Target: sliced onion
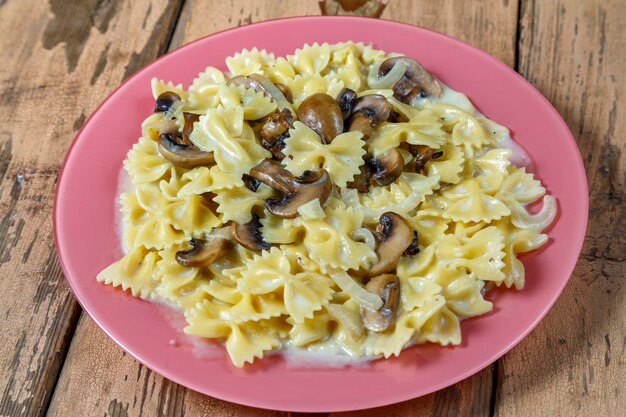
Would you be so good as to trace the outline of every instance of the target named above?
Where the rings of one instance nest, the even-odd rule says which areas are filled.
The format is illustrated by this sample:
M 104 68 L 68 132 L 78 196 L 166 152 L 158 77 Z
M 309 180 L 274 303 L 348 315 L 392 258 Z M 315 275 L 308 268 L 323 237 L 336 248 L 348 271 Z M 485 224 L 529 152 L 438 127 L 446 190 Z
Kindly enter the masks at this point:
M 368 291 L 357 283 L 357 282 L 344 271 L 338 271 L 330 274 L 331 277 L 334 281 L 341 289 L 344 292 L 360 305 L 364 306 L 364 307 L 374 311 L 379 310 L 383 304 L 383 300 L 379 296 Z
M 543 199 L 543 205 L 540 211 L 536 214 L 530 214 L 521 204 L 516 201 L 507 202 L 512 213 L 511 222 L 517 227 L 523 229 L 528 229 L 543 230 L 551 224 L 556 216 L 557 212 L 557 208 L 556 199 L 549 195 L 545 195 Z
M 219 229 L 215 229 L 205 238 L 209 239 L 216 238 L 220 238 L 228 240 L 232 240 L 233 239 L 232 228 L 230 227 L 223 227 Z
M 371 88 L 380 89 L 385 89 L 390 88 L 398 82 L 402 78 L 406 71 L 406 67 L 404 63 L 400 61 L 397 61 L 392 68 L 384 77 L 380 78 L 379 73 L 380 66 L 382 62 L 372 65 L 369 72 L 367 80 L 368 84 Z
M 249 77 L 253 79 L 259 83 L 270 95 L 276 102 L 277 105 L 280 110 L 287 109 L 294 115 L 295 115 L 291 106 L 291 105 L 280 90 L 273 82 L 267 78 L 258 74 L 250 74 Z
M 370 230 L 364 227 L 355 230 L 352 234 L 352 238 L 356 241 L 362 242 L 368 245 L 370 248 L 375 249 L 376 247 L 376 241 L 374 236 Z

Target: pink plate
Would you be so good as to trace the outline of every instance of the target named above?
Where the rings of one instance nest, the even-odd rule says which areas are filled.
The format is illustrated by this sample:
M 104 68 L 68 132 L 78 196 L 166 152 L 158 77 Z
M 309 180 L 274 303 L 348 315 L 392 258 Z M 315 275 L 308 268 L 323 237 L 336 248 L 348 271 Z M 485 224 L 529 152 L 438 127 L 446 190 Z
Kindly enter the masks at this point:
M 427 30 L 390 21 L 343 17 L 306 17 L 264 22 L 218 33 L 187 45 L 161 58 L 138 72 L 111 94 L 91 116 L 78 134 L 67 156 L 58 181 L 54 217 L 57 248 L 67 278 L 78 300 L 85 310 L 112 339 L 146 366 L 174 381 L 197 391 L 222 399 L 251 406 L 292 411 L 333 411 L 362 409 L 399 402 L 427 394 L 467 378 L 493 362 L 514 346 L 535 327 L 559 296 L 575 266 L 586 230 L 588 202 L 586 177 L 578 149 L 566 125 L 552 106 L 538 91 L 510 68 L 487 54 L 452 38 Z M 511 129 L 513 136 L 532 157 L 535 174 L 558 200 L 559 216 L 549 231 L 550 241 L 545 247 L 523 258 L 527 274 L 524 291 L 498 290 L 493 313 L 462 322 L 463 341 L 461 346 L 445 348 L 429 344 L 410 348 L 396 358 L 375 361 L 366 366 L 346 368 L 294 368 L 276 355 L 242 369 L 233 367 L 225 354 L 210 358 L 199 356 L 158 306 L 135 298 L 123 291 L 99 284 L 94 276 L 122 255 L 115 220 L 118 177 L 123 159 L 140 135 L 140 123 L 153 109 L 149 80 L 154 77 L 189 85 L 193 78 L 209 64 L 225 70 L 224 58 L 244 48 L 264 48 L 278 55 L 286 55 L 308 42 L 361 41 L 390 52 L 400 52 L 415 58 L 448 85 L 466 94 L 485 115 Z

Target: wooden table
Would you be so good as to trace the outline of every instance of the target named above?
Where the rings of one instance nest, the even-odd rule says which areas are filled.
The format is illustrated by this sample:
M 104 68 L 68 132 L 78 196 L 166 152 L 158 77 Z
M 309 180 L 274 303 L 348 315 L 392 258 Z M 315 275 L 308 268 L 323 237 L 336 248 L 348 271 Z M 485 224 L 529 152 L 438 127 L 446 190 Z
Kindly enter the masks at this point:
M 317 1 L 167 0 L 75 1 L 0 0 L 0 108 L 5 120 L 0 125 L 0 416 L 101 416 L 290 415 L 231 404 L 193 392 L 158 375 L 136 362 L 107 338 L 81 310 L 66 284 L 55 251 L 52 232 L 53 193 L 59 166 L 77 130 L 98 104 L 125 78 L 160 55 L 187 42 L 223 29 L 277 17 L 320 14 Z M 381 16 L 449 33 L 494 55 L 528 79 L 554 104 L 573 132 L 585 161 L 590 189 L 590 221 L 582 254 L 569 284 L 546 318 L 523 342 L 487 369 L 449 388 L 418 399 L 363 413 L 372 416 L 626 416 L 625 324 L 624 251 L 625 230 L 624 149 L 626 141 L 626 3 L 622 0 L 492 0 L 476 2 L 457 0 L 391 0 Z

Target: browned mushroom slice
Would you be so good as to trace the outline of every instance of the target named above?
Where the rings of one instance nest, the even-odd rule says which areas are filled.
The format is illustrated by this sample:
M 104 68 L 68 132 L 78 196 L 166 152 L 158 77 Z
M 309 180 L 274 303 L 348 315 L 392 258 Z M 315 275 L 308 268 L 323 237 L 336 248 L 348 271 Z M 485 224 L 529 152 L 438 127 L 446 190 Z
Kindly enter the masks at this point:
M 181 101 L 181 97 L 177 93 L 170 91 L 165 91 L 158 96 L 156 100 L 155 105 L 154 112 L 166 112 L 170 110 L 174 103 Z
M 194 146 L 190 146 L 186 145 L 180 141 L 175 140 L 175 136 L 170 133 L 164 133 L 159 136 L 158 147 L 159 151 L 163 157 L 167 159 L 176 165 L 185 168 L 193 168 L 193 167 L 209 165 L 214 163 L 214 156 L 212 152 L 206 152 L 199 149 Z
M 295 179 L 293 191 L 285 195 L 281 198 L 272 197 L 266 200 L 266 207 L 268 211 L 278 217 L 285 218 L 293 218 L 298 216 L 298 208 L 303 205 L 319 197 L 320 204 L 324 203 L 328 197 L 332 189 L 332 184 L 327 171 L 323 169 L 309 175 L 305 175 Z
M 371 158 L 367 160 L 373 173 L 373 176 L 375 180 L 379 185 L 384 186 L 392 183 L 399 178 L 403 171 L 404 167 L 404 159 L 401 153 L 396 148 L 392 148 L 386 152 L 381 156 L 377 158 Z
M 220 205 L 218 203 L 214 201 L 216 194 L 212 192 L 207 192 L 200 194 L 202 204 L 208 208 L 212 213 L 217 215 L 217 209 Z
M 289 110 L 283 109 L 283 111 L 275 111 L 264 119 L 263 125 L 260 134 L 263 140 L 272 145 L 279 136 L 287 132 L 293 120 L 292 114 Z
M 424 174 L 425 165 L 432 159 L 437 159 L 443 155 L 443 151 L 439 151 L 435 152 L 432 148 L 424 145 L 414 145 L 406 143 L 402 143 L 401 147 L 408 151 L 415 157 L 413 161 L 409 164 L 407 164 L 407 169 L 415 172 Z
M 341 110 L 344 121 L 349 117 L 352 112 L 353 103 L 357 98 L 357 93 L 349 88 L 344 88 L 340 93 L 337 99 L 337 102 Z
M 191 249 L 184 251 L 178 251 L 175 256 L 177 262 L 181 265 L 187 267 L 200 267 L 209 265 L 224 256 L 229 251 L 230 243 L 227 239 L 220 237 L 213 237 L 207 240 L 192 239 L 190 243 L 192 247 Z
M 249 250 L 256 251 L 269 250 L 271 246 L 268 242 L 264 241 L 263 237 L 259 229 L 263 226 L 262 225 L 259 220 L 259 215 L 253 214 L 252 220 L 245 224 L 232 223 L 232 229 L 233 235 L 236 241 Z
M 440 97 L 442 93 L 442 88 L 438 81 L 416 61 L 407 57 L 395 57 L 386 59 L 380 66 L 379 71 L 379 77 L 384 77 L 397 63 L 401 63 L 407 68 L 402 78 L 393 85 L 394 97 L 405 103 L 410 103 L 412 99 L 418 95 Z
M 366 284 L 365 289 L 381 297 L 383 304 L 379 310 L 374 311 L 362 306 L 360 310 L 364 326 L 369 330 L 375 332 L 381 332 L 389 328 L 395 323 L 400 297 L 400 282 L 398 276 L 391 274 L 384 274 L 373 278 Z
M 366 193 L 369 191 L 371 172 L 370 163 L 365 163 L 360 166 L 360 172 L 354 177 L 353 181 L 347 184 L 347 188 L 355 189 L 361 193 Z
M 417 173 L 423 173 L 426 163 L 428 163 L 432 157 L 434 153 L 433 149 L 426 146 L 418 146 L 417 154 L 415 156 L 415 160 L 414 171 Z
M 267 199 L 265 205 L 269 212 L 281 218 L 295 218 L 298 214 L 297 208 L 319 197 L 320 204 L 324 203 L 328 197 L 332 189 L 332 184 L 327 171 L 323 169 L 314 172 L 309 170 L 299 177 L 295 177 L 287 170 L 281 167 L 268 159 L 266 159 L 250 170 L 250 175 L 272 188 L 283 193 L 282 197 L 274 197 Z
M 261 145 L 271 153 L 273 158 L 279 161 L 281 161 L 285 158 L 285 154 L 282 152 L 285 146 L 285 139 L 289 137 L 288 131 L 270 140 L 267 140 L 263 138 L 261 140 Z
M 260 184 L 259 180 L 247 174 L 243 174 L 242 177 L 243 182 L 245 187 L 254 192 L 256 192 Z
M 264 159 L 263 161 L 251 169 L 249 175 L 275 190 L 285 193 L 291 192 L 293 188 L 292 183 L 296 178 L 290 172 L 279 165 L 268 159 Z
M 351 271 L 355 276 L 364 277 L 371 277 L 391 272 L 395 269 L 398 261 L 405 251 L 411 245 L 413 238 L 413 233 L 407 221 L 401 215 L 391 212 L 387 212 L 380 216 L 379 221 L 374 234 L 377 240 L 376 253 L 378 257 L 378 262 L 366 270 Z
M 377 94 L 372 94 L 370 95 L 362 96 L 355 101 L 351 112 L 355 113 L 361 111 L 366 113 L 370 118 L 373 125 L 376 126 L 389 118 L 391 110 L 391 106 L 384 96 Z
M 182 138 L 184 143 L 189 146 L 193 146 L 189 138 L 194 128 L 194 123 L 199 121 L 200 115 L 191 113 L 183 112 L 184 121 L 184 125 L 182 131 Z
M 343 116 L 340 108 L 336 100 L 329 95 L 324 93 L 316 93 L 306 98 L 300 105 L 297 114 L 299 120 L 318 134 L 324 143 L 330 143 L 337 136 L 343 132 Z
M 391 106 L 384 96 L 377 94 L 372 94 L 358 98 L 353 102 L 352 113 L 348 121 L 348 131 L 359 131 L 363 133 L 363 139 L 366 140 L 370 137 L 374 127 L 388 119 L 391 113 Z

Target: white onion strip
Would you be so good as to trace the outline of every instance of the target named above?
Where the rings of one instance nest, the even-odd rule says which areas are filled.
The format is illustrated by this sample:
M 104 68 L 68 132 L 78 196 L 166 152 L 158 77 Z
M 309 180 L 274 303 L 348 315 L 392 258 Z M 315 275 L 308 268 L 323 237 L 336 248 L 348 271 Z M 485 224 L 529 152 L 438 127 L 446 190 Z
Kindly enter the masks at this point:
M 379 70 L 381 63 L 377 63 L 371 66 L 370 70 L 368 74 L 367 82 L 370 87 L 376 89 L 385 89 L 389 88 L 394 85 L 402 78 L 406 71 L 406 65 L 400 61 L 397 61 L 389 72 L 383 77 L 379 79 Z
M 383 304 L 383 300 L 377 295 L 367 291 L 362 287 L 351 277 L 344 271 L 338 271 L 330 274 L 331 277 L 341 290 L 351 297 L 357 303 L 373 311 L 379 310 Z
M 353 240 L 365 243 L 371 248 L 374 249 L 376 248 L 376 241 L 374 236 L 370 230 L 364 227 L 363 227 L 353 231 L 352 236 Z
M 543 205 L 540 211 L 536 214 L 531 214 L 520 204 L 516 200 L 513 205 L 509 203 L 509 207 L 512 211 L 511 222 L 517 227 L 523 229 L 529 229 L 542 230 L 549 226 L 553 221 L 557 213 L 557 208 L 556 199 L 549 195 L 545 195 L 543 199 Z

